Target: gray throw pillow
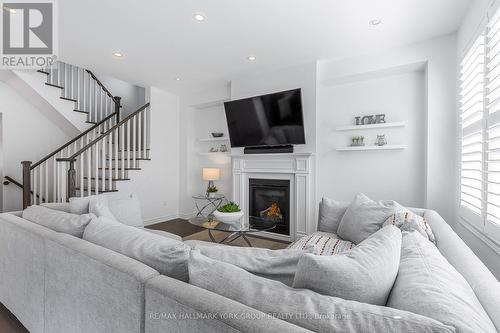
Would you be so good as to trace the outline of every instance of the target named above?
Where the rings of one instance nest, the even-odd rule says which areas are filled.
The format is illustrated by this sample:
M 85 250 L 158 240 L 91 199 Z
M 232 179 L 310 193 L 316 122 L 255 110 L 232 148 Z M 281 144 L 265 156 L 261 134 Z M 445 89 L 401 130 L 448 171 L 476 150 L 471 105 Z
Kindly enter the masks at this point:
M 65 233 L 80 238 L 82 238 L 85 228 L 95 216 L 92 214 L 77 215 L 58 210 L 54 210 L 46 207 L 34 205 L 29 207 L 22 212 L 22 218 L 43 226 L 57 232 Z
M 186 282 L 188 277 L 187 264 L 190 248 L 182 242 L 166 237 L 162 236 L 134 227 L 125 225 L 119 222 L 103 217 L 99 217 L 92 220 L 86 228 L 83 237 L 86 240 L 90 242 L 112 250 L 144 263 L 160 272 L 162 274 Z
M 403 207 L 393 201 L 375 202 L 362 193 L 357 194 L 352 202 L 347 209 L 339 225 L 337 233 L 342 239 L 358 244 L 380 229 L 385 221 L 396 212 L 403 209 Z
M 435 320 L 409 312 L 326 296 L 318 294 L 310 290 L 294 289 L 279 282 L 259 277 L 233 265 L 212 259 L 202 255 L 198 250 L 192 250 L 189 260 L 189 280 L 191 284 L 210 291 L 279 318 L 315 332 L 416 332 L 422 333 L 429 332 L 455 332 L 451 328 L 442 324 Z
M 341 220 L 350 204 L 349 202 L 343 202 L 334 200 L 324 197 L 320 203 L 319 207 L 318 226 L 318 231 L 332 233 L 336 233 Z
M 281 282 L 289 286 L 293 284 L 299 258 L 306 253 L 315 253 L 317 249 L 313 246 L 308 246 L 304 249 L 290 249 L 274 250 L 258 248 L 223 246 L 210 246 L 196 245 L 195 248 L 200 250 L 202 254 L 210 258 L 218 260 L 235 265 L 249 272 L 263 277 Z
M 327 256 L 321 256 L 306 254 L 300 258 L 293 286 L 295 288 L 301 288 L 310 289 L 321 294 L 377 305 L 385 305 L 398 271 L 401 248 L 401 233 L 399 229 L 393 226 L 386 226 L 352 249 L 342 254 Z
M 470 333 L 480 332 L 484 333 L 497 332 L 493 324 L 466 280 L 441 254 L 434 244 L 430 242 L 417 231 L 403 232 L 401 261 L 398 275 L 388 301 L 387 306 L 419 314 L 433 318 L 447 325 L 455 327 L 457 332 Z

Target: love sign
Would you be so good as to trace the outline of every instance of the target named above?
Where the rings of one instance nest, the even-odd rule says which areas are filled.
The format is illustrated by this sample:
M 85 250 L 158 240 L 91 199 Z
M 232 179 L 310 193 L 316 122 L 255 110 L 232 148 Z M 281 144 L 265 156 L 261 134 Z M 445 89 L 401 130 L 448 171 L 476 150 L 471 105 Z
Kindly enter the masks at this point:
M 356 125 L 364 125 L 373 124 L 386 123 L 385 118 L 386 115 L 384 114 L 378 114 L 376 115 L 371 115 L 360 117 L 362 116 L 355 117 L 356 123 Z

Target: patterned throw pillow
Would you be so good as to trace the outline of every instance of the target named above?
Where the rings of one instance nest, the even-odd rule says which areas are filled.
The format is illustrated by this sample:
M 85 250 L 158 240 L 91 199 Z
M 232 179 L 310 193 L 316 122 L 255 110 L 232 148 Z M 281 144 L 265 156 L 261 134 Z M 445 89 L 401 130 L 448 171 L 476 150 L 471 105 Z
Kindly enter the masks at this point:
M 312 234 L 301 238 L 288 246 L 289 249 L 305 249 L 309 245 L 314 245 L 318 250 L 318 255 L 331 255 L 343 253 L 349 250 L 355 246 L 354 243 L 340 239 L 337 235 L 331 233 L 321 232 L 316 232 Z
M 391 224 L 401 229 L 401 231 L 417 231 L 421 234 L 427 239 L 436 245 L 435 237 L 432 230 L 430 226 L 425 219 L 425 218 L 410 211 L 407 210 L 403 212 L 398 212 L 391 216 L 384 222 L 383 226 Z

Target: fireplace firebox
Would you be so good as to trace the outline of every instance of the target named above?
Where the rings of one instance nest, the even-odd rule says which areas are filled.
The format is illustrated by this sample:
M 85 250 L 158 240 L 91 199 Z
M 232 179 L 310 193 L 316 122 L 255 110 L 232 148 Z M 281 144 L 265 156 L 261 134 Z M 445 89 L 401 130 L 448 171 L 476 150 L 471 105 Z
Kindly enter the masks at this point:
M 257 179 L 249 178 L 249 215 L 263 218 L 270 221 L 276 222 L 276 228 L 269 232 L 285 235 L 290 235 L 290 180 L 274 179 Z

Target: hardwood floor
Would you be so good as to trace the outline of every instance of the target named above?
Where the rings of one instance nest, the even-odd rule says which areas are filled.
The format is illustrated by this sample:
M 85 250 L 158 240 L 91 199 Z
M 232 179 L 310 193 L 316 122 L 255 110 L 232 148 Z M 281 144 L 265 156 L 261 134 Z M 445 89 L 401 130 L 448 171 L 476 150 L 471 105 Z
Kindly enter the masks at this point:
M 0 332 L 5 333 L 30 333 L 4 305 L 0 303 Z

